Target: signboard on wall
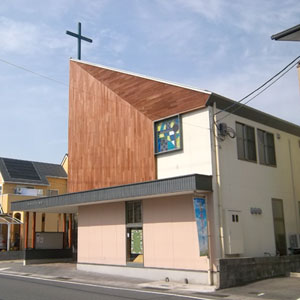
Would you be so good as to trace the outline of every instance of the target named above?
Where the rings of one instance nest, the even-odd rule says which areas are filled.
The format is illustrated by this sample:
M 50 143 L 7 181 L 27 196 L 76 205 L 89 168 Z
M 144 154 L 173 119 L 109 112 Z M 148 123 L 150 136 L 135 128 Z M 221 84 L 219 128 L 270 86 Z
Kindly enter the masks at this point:
M 36 232 L 36 249 L 63 249 L 63 233 L 61 232 Z
M 208 256 L 208 238 L 207 219 L 206 198 L 195 198 L 193 199 L 195 216 L 197 226 L 198 238 L 200 252 L 200 256 Z

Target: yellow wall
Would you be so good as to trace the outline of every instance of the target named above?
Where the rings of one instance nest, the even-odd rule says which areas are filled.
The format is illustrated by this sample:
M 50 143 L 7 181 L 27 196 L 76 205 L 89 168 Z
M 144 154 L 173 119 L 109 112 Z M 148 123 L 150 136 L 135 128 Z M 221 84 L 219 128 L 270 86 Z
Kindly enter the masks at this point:
M 5 194 L 0 196 L 2 206 L 4 213 L 11 213 L 11 202 L 15 202 L 18 201 L 31 199 L 35 198 L 39 198 L 38 197 L 28 196 L 21 195 L 9 194 Z
M 63 232 L 63 214 L 53 213 L 49 213 L 45 214 L 45 232 Z M 42 230 L 42 213 L 36 213 L 36 232 L 41 232 Z M 29 235 L 31 235 L 33 214 L 34 213 L 30 212 L 29 223 Z
M 61 164 L 67 174 L 68 174 L 68 155 L 66 154 Z
M 25 223 L 24 222 L 25 212 L 11 212 L 11 202 L 32 199 L 36 198 L 40 198 L 42 196 L 27 196 L 23 195 L 15 194 L 15 189 L 18 187 L 31 187 L 35 189 L 43 189 L 43 197 L 48 195 L 48 190 L 57 190 L 59 194 L 63 194 L 67 192 L 67 178 L 46 177 L 50 185 L 36 185 L 26 184 L 6 183 L 4 182 L 0 173 L 0 184 L 2 184 L 2 195 L 0 195 L 0 202 L 5 213 L 13 213 L 14 217 L 17 213 L 21 213 L 21 222 Z M 63 218 L 62 214 L 50 213 L 45 214 L 45 232 L 63 232 Z M 37 233 L 42 231 L 42 213 L 36 213 L 36 225 L 35 229 Z M 28 241 L 30 247 L 32 238 L 32 217 L 33 213 L 30 211 L 29 226 L 29 234 Z M 21 241 L 21 249 L 24 245 L 24 232 L 25 228 L 21 225 L 20 231 Z M 13 238 L 15 231 L 13 226 L 11 234 L 12 238 Z
M 49 181 L 50 186 L 46 185 L 35 185 L 27 184 L 7 183 L 3 183 L 2 193 L 5 194 L 14 194 L 15 192 L 15 188 L 20 187 L 32 187 L 35 189 L 42 189 L 43 191 L 43 196 L 47 196 L 47 190 L 58 190 L 58 194 L 63 194 L 67 192 L 67 180 L 68 179 L 64 178 L 47 177 L 48 183 Z
M 46 186 L 34 185 L 29 184 L 25 184 L 7 183 L 3 183 L 3 194 L 15 194 L 15 188 L 20 187 L 31 187 L 35 189 L 43 189 L 44 191 L 44 195 L 46 195 L 46 190 L 50 187 Z
M 55 190 L 58 190 L 58 193 L 61 194 L 67 193 L 67 179 L 61 178 L 47 177 L 48 181 L 50 185 L 51 186 L 46 188 L 48 189 Z
M 48 212 L 45 216 L 45 232 L 63 232 L 63 214 L 49 213 Z M 31 247 L 32 243 L 32 231 L 33 213 L 31 212 L 29 213 L 28 232 L 28 244 L 29 248 Z M 42 213 L 36 213 L 36 221 L 35 232 L 41 232 L 42 230 Z M 20 236 L 21 240 L 20 241 L 21 248 L 22 250 L 24 246 L 25 230 L 25 226 L 21 224 L 20 231 Z M 14 228 L 15 225 L 12 226 L 11 236 L 12 240 L 17 231 L 18 230 Z M 14 217 L 16 213 L 20 213 L 21 215 L 21 220 L 24 224 L 25 212 L 14 212 Z M 4 237 L 8 236 L 7 235 L 7 227 L 3 226 L 4 231 L 3 232 Z

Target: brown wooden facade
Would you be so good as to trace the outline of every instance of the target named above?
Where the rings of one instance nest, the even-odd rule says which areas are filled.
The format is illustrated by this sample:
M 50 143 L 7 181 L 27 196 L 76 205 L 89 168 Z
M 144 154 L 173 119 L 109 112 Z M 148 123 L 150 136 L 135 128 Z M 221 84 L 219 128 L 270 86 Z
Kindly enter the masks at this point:
M 179 113 L 196 109 L 204 106 L 210 95 L 203 93 L 169 84 L 76 61 L 70 61 L 69 139 L 69 160 L 68 191 L 72 192 L 157 179 L 156 174 L 154 148 L 153 121 L 159 119 Z

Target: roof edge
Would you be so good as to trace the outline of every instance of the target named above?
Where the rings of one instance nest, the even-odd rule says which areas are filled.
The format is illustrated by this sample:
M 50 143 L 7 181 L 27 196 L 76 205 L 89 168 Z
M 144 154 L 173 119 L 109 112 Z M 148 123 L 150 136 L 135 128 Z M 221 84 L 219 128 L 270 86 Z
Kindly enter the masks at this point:
M 213 92 L 207 101 L 206 106 L 213 106 L 214 103 L 216 103 L 217 108 L 221 110 L 227 109 L 229 107 L 233 104 L 238 105 L 227 110 L 227 112 L 238 116 L 243 117 L 262 124 L 300 137 L 300 126 L 267 113 L 261 111 L 257 109 L 244 105 L 233 100 L 220 95 Z M 238 106 L 241 109 L 234 111 Z
M 23 181 L 25 182 L 14 181 L 8 180 L 4 181 L 3 179 L 3 183 L 16 184 L 25 185 L 29 185 L 33 186 L 31 185 L 40 186 L 50 186 L 49 182 L 47 181 L 49 183 L 42 183 Z
M 188 191 L 202 190 L 206 192 L 212 192 L 212 175 L 190 174 L 181 176 L 148 181 L 131 183 L 123 185 L 113 186 L 90 190 L 64 194 L 48 197 L 43 197 L 26 200 L 17 201 L 12 203 L 12 210 L 14 211 L 33 210 L 39 207 L 40 208 L 59 207 L 73 205 L 79 206 L 91 203 L 101 203 L 101 201 L 112 200 L 118 200 L 122 201 L 124 199 L 136 197 L 142 198 L 149 195 L 155 195 Z
M 288 35 L 292 34 L 298 31 L 300 31 L 300 24 L 299 24 L 295 26 L 280 32 L 271 36 L 271 39 L 274 40 L 278 40 L 282 38 L 287 36 Z
M 90 62 L 74 59 L 70 59 L 70 61 L 71 61 L 92 66 L 101 68 L 112 71 L 141 78 L 166 84 L 181 88 L 203 93 L 210 95 L 213 93 L 210 91 L 200 89 L 186 85 L 181 84 L 161 79 L 149 76 L 141 75 L 143 74 L 136 73 L 107 66 L 99 64 L 95 64 Z
M 60 164 L 62 167 L 64 163 L 68 157 L 68 153 L 65 153 L 65 154 Z

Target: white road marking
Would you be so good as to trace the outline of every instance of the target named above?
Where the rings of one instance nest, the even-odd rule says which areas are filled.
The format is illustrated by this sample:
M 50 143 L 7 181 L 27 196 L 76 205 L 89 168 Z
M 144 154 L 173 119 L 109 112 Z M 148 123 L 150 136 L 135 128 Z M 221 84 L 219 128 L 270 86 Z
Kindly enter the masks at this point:
M 78 285 L 94 287 L 116 290 L 121 290 L 133 292 L 151 294 L 162 295 L 192 299 L 205 300 L 212 300 L 209 298 L 207 298 L 192 296 L 178 294 L 166 293 L 151 291 L 147 291 L 135 289 L 126 288 L 109 286 L 100 285 L 85 283 L 75 282 L 62 280 L 48 279 L 39 277 L 31 276 L 26 276 L 17 274 L 13 274 L 6 272 L 0 272 L 0 275 L 4 275 L 12 277 L 17 277 L 34 279 L 44 281 L 48 281 L 53 282 L 70 284 L 74 285 Z
M 0 268 L 0 271 L 4 271 L 9 269 L 11 268 L 8 267 L 4 268 Z

